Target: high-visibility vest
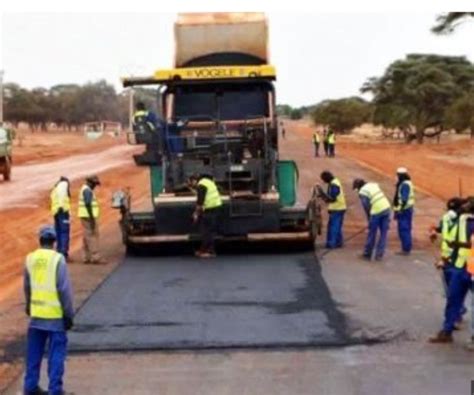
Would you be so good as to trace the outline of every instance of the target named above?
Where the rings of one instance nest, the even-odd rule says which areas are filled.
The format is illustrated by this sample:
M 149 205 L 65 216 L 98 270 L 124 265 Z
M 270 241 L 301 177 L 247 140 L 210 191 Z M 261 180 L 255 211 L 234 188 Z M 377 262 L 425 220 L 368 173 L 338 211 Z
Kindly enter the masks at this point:
M 153 131 L 157 128 L 156 127 L 153 123 L 147 120 L 148 118 L 149 112 L 144 110 L 139 110 L 134 113 L 133 117 L 134 125 L 137 126 L 141 124 L 142 125 L 147 125 L 148 132 L 149 131 Z
M 468 242 L 468 238 L 473 235 L 467 235 L 467 225 L 468 219 L 474 218 L 471 214 L 462 214 L 459 218 L 457 236 L 457 242 L 464 244 Z M 457 257 L 455 263 L 455 267 L 460 269 L 466 266 L 466 264 L 470 256 L 470 252 L 471 252 L 470 248 L 459 247 L 457 253 Z
M 328 210 L 331 211 L 341 211 L 346 210 L 347 206 L 346 205 L 345 196 L 343 190 L 342 185 L 338 178 L 333 178 L 333 179 L 330 183 L 328 189 L 328 191 L 332 184 L 333 185 L 338 186 L 340 190 L 340 192 L 338 196 L 337 197 L 335 202 L 331 202 L 328 206 Z
M 219 192 L 215 182 L 210 179 L 206 178 L 201 178 L 198 183 L 198 186 L 204 186 L 206 189 L 206 193 L 203 208 L 204 206 L 204 210 L 207 210 L 219 207 L 222 205 L 222 200 Z
M 359 195 L 364 196 L 368 198 L 370 202 L 370 215 L 375 215 L 380 213 L 390 208 L 390 203 L 378 184 L 373 182 L 369 182 L 364 185 L 359 191 Z
M 319 133 L 315 132 L 313 135 L 313 142 L 314 144 L 319 143 L 320 143 L 320 137 Z
M 62 208 L 65 212 L 69 212 L 70 210 L 70 200 L 69 196 L 66 195 L 63 200 L 62 198 L 60 201 L 58 194 L 57 187 L 58 189 L 59 182 L 52 190 L 50 195 L 51 205 L 51 212 L 53 216 L 57 213 L 60 208 Z
M 404 181 L 403 181 L 398 189 L 398 205 L 393 209 L 396 211 L 400 211 L 401 209 L 401 200 L 402 202 L 401 193 L 401 189 L 403 185 L 408 185 L 410 189 L 409 195 L 407 203 L 404 207 L 404 210 L 413 207 L 415 203 L 415 194 L 413 184 L 410 180 L 406 180 Z
M 50 319 L 59 319 L 63 318 L 63 310 L 60 301 L 57 288 L 57 269 L 62 256 L 54 250 L 40 248 L 28 255 L 26 264 L 30 282 L 31 295 L 30 300 L 30 315 L 33 318 Z
M 78 217 L 81 218 L 90 218 L 85 204 L 84 197 L 84 192 L 87 188 L 88 189 L 92 192 L 92 203 L 91 201 L 92 212 L 93 218 L 98 218 L 99 216 L 99 211 L 100 213 L 98 202 L 94 193 L 92 189 L 86 184 L 84 184 L 81 188 L 79 195 L 78 208 Z
M 328 136 L 328 144 L 335 144 L 335 133 L 330 133 Z
M 444 258 L 450 258 L 452 254 L 453 249 L 447 244 L 456 240 L 457 230 L 458 226 L 457 222 L 457 218 L 455 219 L 452 218 L 449 211 L 443 215 L 441 222 L 441 233 L 442 237 L 441 248 L 441 256 Z

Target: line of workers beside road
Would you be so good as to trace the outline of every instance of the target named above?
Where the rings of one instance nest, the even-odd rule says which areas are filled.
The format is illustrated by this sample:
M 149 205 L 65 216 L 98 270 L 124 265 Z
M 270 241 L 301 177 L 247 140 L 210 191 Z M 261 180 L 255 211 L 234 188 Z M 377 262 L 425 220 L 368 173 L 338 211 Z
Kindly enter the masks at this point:
M 437 234 L 441 234 L 441 245 L 440 258 L 435 264 L 442 273 L 443 284 L 446 300 L 442 329 L 434 336 L 429 339 L 429 343 L 451 343 L 453 339 L 452 334 L 460 325 L 467 310 L 464 306 L 465 298 L 470 288 L 474 294 L 474 197 L 463 199 L 456 197 L 448 201 L 446 213 L 442 217 L 438 226 L 433 226 L 430 230 L 430 238 L 434 243 Z M 381 261 L 385 253 L 391 214 L 391 203 L 378 184 L 358 178 L 353 181 L 353 189 L 357 191 L 368 221 L 368 231 L 365 246 L 361 258 L 370 262 L 373 258 L 377 261 Z M 327 186 L 326 190 L 317 184 L 318 196 L 327 203 L 329 220 L 327 226 L 326 249 L 343 248 L 343 224 L 347 205 L 341 181 L 329 171 L 323 171 L 319 177 Z M 412 251 L 412 227 L 415 202 L 414 186 L 406 168 L 398 168 L 397 173 L 397 181 L 393 201 L 394 217 L 398 224 L 398 234 L 402 249 L 397 253 L 406 257 Z M 474 350 L 474 314 L 471 321 L 471 341 L 467 348 Z M 474 311 L 474 296 L 473 299 L 472 312 Z
M 323 149 L 326 157 L 335 157 L 336 136 L 335 132 L 331 129 L 323 129 L 322 137 L 318 131 L 315 131 L 313 134 L 312 139 L 314 147 L 314 157 L 319 157 L 320 156 L 319 152 L 321 143 L 321 139 L 323 143 Z

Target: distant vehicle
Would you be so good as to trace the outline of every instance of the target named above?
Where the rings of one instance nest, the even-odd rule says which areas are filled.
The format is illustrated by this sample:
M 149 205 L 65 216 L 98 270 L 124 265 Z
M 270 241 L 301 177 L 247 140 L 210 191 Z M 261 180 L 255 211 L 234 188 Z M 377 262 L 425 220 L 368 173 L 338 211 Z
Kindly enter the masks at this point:
M 120 122 L 108 121 L 95 121 L 93 122 L 88 122 L 83 124 L 83 129 L 85 136 L 89 139 L 93 140 L 101 137 L 106 134 L 112 137 L 119 137 L 122 132 L 122 127 Z
M 10 181 L 11 177 L 12 157 L 12 141 L 14 137 L 14 131 L 5 127 L 0 127 L 0 173 L 2 174 L 5 181 Z

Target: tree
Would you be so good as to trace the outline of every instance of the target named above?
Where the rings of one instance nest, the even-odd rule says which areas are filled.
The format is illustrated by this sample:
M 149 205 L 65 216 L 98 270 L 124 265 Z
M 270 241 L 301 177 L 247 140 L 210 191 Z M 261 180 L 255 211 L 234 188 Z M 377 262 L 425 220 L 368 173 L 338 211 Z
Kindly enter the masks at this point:
M 414 138 L 421 144 L 425 137 L 435 136 L 445 130 L 445 109 L 466 92 L 474 88 L 474 65 L 464 57 L 416 54 L 410 54 L 404 59 L 393 62 L 386 70 L 383 77 L 371 78 L 361 87 L 361 92 L 369 92 L 373 94 L 374 112 L 374 119 L 377 123 L 394 127 L 399 127 L 407 132 L 407 142 Z
M 467 129 L 470 129 L 471 138 L 474 138 L 474 92 L 469 92 L 464 95 L 452 103 L 445 111 L 446 123 L 447 126 L 454 129 L 458 132 L 461 132 Z
M 291 110 L 290 117 L 292 120 L 298 120 L 302 118 L 303 116 L 303 114 L 301 110 L 296 108 L 294 108 Z
M 440 34 L 448 34 L 453 32 L 459 25 L 467 20 L 467 19 L 474 18 L 474 12 L 452 12 L 448 13 L 444 13 L 437 17 L 437 24 L 431 29 L 433 33 Z
M 311 116 L 314 122 L 315 123 L 325 125 L 341 133 L 347 133 L 355 127 L 371 120 L 372 112 L 372 105 L 360 97 L 352 97 L 335 100 L 326 100 L 316 105 L 311 112 Z

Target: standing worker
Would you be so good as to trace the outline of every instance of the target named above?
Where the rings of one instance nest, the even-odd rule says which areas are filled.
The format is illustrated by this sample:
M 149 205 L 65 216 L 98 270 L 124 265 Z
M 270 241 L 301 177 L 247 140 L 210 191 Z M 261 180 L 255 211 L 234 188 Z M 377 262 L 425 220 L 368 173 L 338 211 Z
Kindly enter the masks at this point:
M 319 157 L 320 138 L 319 132 L 316 129 L 313 134 L 313 141 L 315 152 L 315 157 Z
M 368 219 L 368 233 L 364 251 L 361 258 L 367 260 L 371 260 L 375 243 L 376 245 L 375 260 L 379 261 L 382 260 L 385 252 L 387 237 L 390 221 L 390 203 L 378 184 L 374 182 L 367 182 L 362 179 L 355 179 L 353 183 L 353 189 L 357 190 L 363 207 Z M 376 244 L 377 230 L 380 234 Z
M 456 323 L 460 316 L 466 295 L 471 287 L 471 278 L 474 273 L 470 273 L 471 267 L 467 265 L 470 255 L 472 246 L 471 241 L 474 234 L 474 198 L 469 198 L 464 208 L 464 213 L 460 215 L 458 225 L 456 240 L 450 243 L 450 247 L 454 249 L 454 253 L 453 258 L 454 264 L 448 288 L 443 325 L 442 330 L 428 340 L 432 343 L 450 343 L 453 341 L 452 334 L 456 327 Z
M 54 222 L 57 240 L 56 247 L 58 252 L 59 252 L 65 257 L 66 261 L 69 261 L 70 222 L 70 184 L 68 178 L 61 176 L 59 180 L 53 188 L 50 195 L 51 205 L 51 212 L 54 218 Z
M 323 145 L 325 156 L 328 157 L 329 155 L 329 148 L 328 141 L 329 133 L 327 129 L 324 129 L 323 134 Z
M 133 115 L 133 125 L 134 131 L 143 132 L 155 132 L 160 128 L 164 128 L 164 123 L 154 112 L 147 110 L 145 104 L 142 102 L 137 102 L 135 108 L 135 112 Z
M 100 184 L 100 180 L 95 174 L 86 178 L 85 183 L 81 188 L 79 195 L 78 210 L 78 217 L 80 218 L 83 230 L 84 263 L 89 264 L 95 264 L 106 263 L 101 260 L 99 253 L 99 235 L 98 220 L 100 212 L 99 205 L 94 190 Z
M 342 232 L 344 217 L 347 208 L 344 193 L 341 182 L 329 171 L 323 171 L 320 176 L 321 180 L 328 185 L 327 192 L 324 192 L 320 186 L 317 186 L 319 195 L 328 205 L 328 212 L 329 218 L 327 228 L 326 248 L 331 249 L 343 247 L 343 232 Z
M 26 304 L 26 312 L 30 319 L 27 337 L 27 347 L 26 366 L 24 384 L 24 394 L 31 395 L 51 394 L 56 395 L 63 394 L 63 381 L 64 367 L 67 351 L 67 331 L 73 327 L 73 303 L 72 292 L 66 263 L 63 256 L 54 250 L 56 234 L 52 225 L 40 228 L 39 237 L 40 248 L 27 255 L 24 276 L 24 288 Z M 41 389 L 39 383 L 42 359 L 46 346 L 48 342 L 48 364 L 49 392 Z
M 331 128 L 328 133 L 327 139 L 328 147 L 328 156 L 331 157 L 335 157 L 335 148 L 336 140 L 335 133 Z
M 195 209 L 192 218 L 195 224 L 199 223 L 201 239 L 201 246 L 195 256 L 202 258 L 212 258 L 216 257 L 215 244 L 215 239 L 217 232 L 219 215 L 222 204 L 222 200 L 216 184 L 211 177 L 204 175 L 202 176 L 195 174 L 189 178 L 189 186 L 197 192 L 197 200 Z
M 397 181 L 395 193 L 393 201 L 394 207 L 394 217 L 398 224 L 398 233 L 401 244 L 401 251 L 397 254 L 402 255 L 409 255 L 412 248 L 412 227 L 415 199 L 415 193 L 413 184 L 406 168 L 401 167 L 397 169 Z

